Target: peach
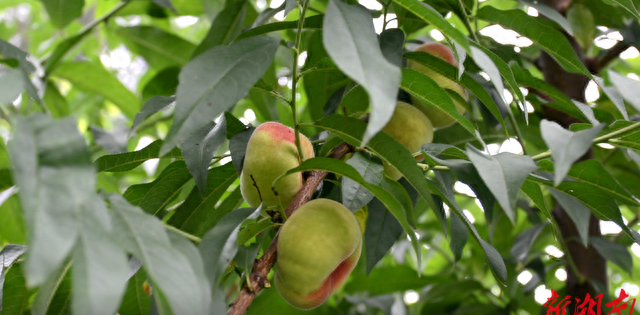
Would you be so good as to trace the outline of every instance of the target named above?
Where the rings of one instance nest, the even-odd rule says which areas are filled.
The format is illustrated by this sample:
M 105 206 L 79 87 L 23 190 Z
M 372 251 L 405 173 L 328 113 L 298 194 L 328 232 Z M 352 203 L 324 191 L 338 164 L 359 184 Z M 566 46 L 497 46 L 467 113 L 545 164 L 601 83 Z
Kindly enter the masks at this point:
M 357 219 L 348 209 L 338 202 L 327 199 L 315 199 L 305 204 L 292 214 L 280 230 L 277 248 L 277 270 L 274 278 L 276 287 L 281 296 L 292 306 L 302 309 L 312 309 L 322 304 L 332 294 L 342 286 L 357 263 L 361 254 L 362 240 L 362 233 Z
M 242 194 L 246 202 L 252 207 L 258 207 L 262 201 L 265 208 L 279 205 L 272 189 L 273 181 L 288 170 L 299 166 L 300 162 L 295 142 L 295 135 L 293 129 L 277 122 L 266 122 L 257 127 L 253 133 L 247 145 L 240 185 Z M 303 184 L 302 173 L 294 173 L 279 180 L 275 188 L 285 209 Z M 305 158 L 315 157 L 312 145 L 308 138 L 301 134 L 300 139 Z
M 410 59 L 408 63 L 408 68 L 418 71 L 430 77 L 437 82 L 440 87 L 453 90 L 466 100 L 467 96 L 463 87 L 456 82 L 440 74 L 428 67 Z M 441 108 L 428 107 L 412 96 L 413 105 L 420 109 L 431 121 L 434 128 L 442 128 L 447 127 L 455 123 L 455 119 L 447 114 Z M 427 43 L 417 48 L 416 51 L 421 51 L 426 52 L 448 62 L 453 66 L 458 67 L 456 58 L 450 48 L 440 43 Z M 454 100 L 457 111 L 463 115 L 466 110 L 465 106 L 458 101 Z

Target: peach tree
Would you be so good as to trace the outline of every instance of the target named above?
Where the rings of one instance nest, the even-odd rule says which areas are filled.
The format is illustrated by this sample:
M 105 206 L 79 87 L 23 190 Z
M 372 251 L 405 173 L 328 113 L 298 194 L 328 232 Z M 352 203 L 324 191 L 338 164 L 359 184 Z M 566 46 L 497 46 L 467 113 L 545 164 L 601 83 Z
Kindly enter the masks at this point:
M 0 12 L 0 314 L 539 314 L 563 308 L 570 314 L 585 314 L 599 307 L 605 315 L 619 296 L 629 294 L 625 312 L 640 312 L 640 303 L 632 305 L 640 290 L 640 184 L 640 14 L 633 0 L 423 0 L 2 0 Z M 596 296 L 603 303 L 587 305 Z

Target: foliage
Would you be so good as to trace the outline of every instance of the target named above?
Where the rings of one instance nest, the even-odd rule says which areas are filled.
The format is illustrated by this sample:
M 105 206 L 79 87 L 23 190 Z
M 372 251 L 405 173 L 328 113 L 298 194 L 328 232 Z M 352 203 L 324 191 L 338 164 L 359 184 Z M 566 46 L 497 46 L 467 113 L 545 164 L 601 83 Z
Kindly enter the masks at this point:
M 266 217 L 267 209 L 247 207 L 238 188 L 246 146 L 255 126 L 265 121 L 280 121 L 312 139 L 316 155 L 287 172 L 326 175 L 319 189 L 299 193 L 338 201 L 354 212 L 364 207 L 368 216 L 361 259 L 344 287 L 319 308 L 304 312 L 290 307 L 273 288 L 260 291 L 248 307 L 249 314 L 540 314 L 546 287 L 566 295 L 575 293 L 565 280 L 567 275 L 613 299 L 621 288 L 638 295 L 640 259 L 640 115 L 639 57 L 624 58 L 640 45 L 640 15 L 634 1 L 573 0 L 552 8 L 547 1 L 400 0 L 362 1 L 324 0 L 227 0 L 68 0 L 5 0 L 0 3 L 0 293 L 0 314 L 224 314 L 246 285 L 266 287 L 251 272 L 257 257 L 266 257 L 284 213 Z M 427 105 L 441 108 L 458 123 L 435 132 L 434 141 L 421 148 L 422 162 L 382 130 L 390 118 L 397 100 L 411 102 L 412 96 Z M 572 242 L 586 246 L 607 260 L 604 284 L 581 272 L 584 256 L 569 250 Z M 421 64 L 462 85 L 469 93 L 468 101 L 420 72 L 407 69 L 407 59 Z M 439 40 L 453 48 L 459 62 L 457 67 L 423 52 L 412 52 L 420 43 Z M 516 44 L 495 41 L 486 30 L 500 26 L 519 33 Z M 383 175 L 383 162 L 394 166 L 404 177 L 396 182 Z M 551 69 L 584 79 L 557 83 Z M 597 99 L 584 99 L 587 81 L 602 93 Z M 565 210 L 576 238 L 566 238 L 567 227 L 557 213 Z M 332 154 L 344 141 L 349 145 L 346 156 Z M 460 115 L 453 102 L 463 102 L 468 112 Z M 598 225 L 610 228 L 604 235 L 591 231 Z

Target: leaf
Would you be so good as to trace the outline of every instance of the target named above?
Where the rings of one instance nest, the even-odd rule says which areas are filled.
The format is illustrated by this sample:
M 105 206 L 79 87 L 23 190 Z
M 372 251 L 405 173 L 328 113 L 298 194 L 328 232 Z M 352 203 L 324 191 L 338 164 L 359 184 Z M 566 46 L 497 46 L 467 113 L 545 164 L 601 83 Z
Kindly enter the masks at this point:
M 629 0 L 610 0 L 620 6 L 633 15 L 636 20 L 640 20 L 640 15 L 635 6 L 633 1 Z
M 286 30 L 292 30 L 297 29 L 298 23 L 297 21 L 286 21 L 282 22 L 278 22 L 270 23 L 252 28 L 242 33 L 236 37 L 235 41 L 239 41 L 241 39 L 262 35 L 272 32 Z M 324 15 L 314 15 L 306 18 L 303 25 L 303 29 L 315 29 L 319 30 L 322 29 Z
M 574 35 L 572 28 L 568 20 L 560 13 L 555 9 L 541 2 L 533 0 L 518 0 L 528 6 L 535 8 L 538 12 L 551 20 L 555 22 L 562 27 L 562 29 L 572 36 Z
M 27 251 L 27 246 L 23 245 L 15 244 L 6 244 L 0 251 L 0 261 L 2 261 L 2 267 L 6 268 L 10 267 L 17 259 Z
M 293 9 L 297 7 L 297 1 L 295 0 L 285 0 L 285 7 L 284 16 L 286 17 Z
M 625 100 L 631 104 L 636 111 L 640 111 L 640 82 L 630 79 L 613 70 L 609 69 L 607 72 L 610 81 L 617 89 Z
M 601 256 L 619 266 L 631 276 L 633 269 L 633 260 L 631 255 L 626 247 L 620 244 L 612 242 L 603 237 L 599 237 L 589 236 L 589 243 Z
M 368 205 L 368 217 L 364 234 L 364 243 L 366 258 L 366 271 L 369 276 L 377 264 L 389 251 L 404 231 L 402 226 L 398 221 L 379 199 L 375 198 Z M 410 277 L 416 277 L 414 272 Z
M 45 93 L 43 97 L 43 101 L 46 107 L 50 112 L 53 118 L 59 119 L 70 114 L 69 104 L 68 103 L 64 96 L 61 95 L 60 92 L 54 82 L 50 81 L 46 84 Z
M 201 129 L 217 116 L 238 102 L 249 90 L 268 68 L 275 56 L 279 41 L 275 38 L 263 37 L 255 37 L 238 41 L 228 46 L 217 46 L 200 55 L 187 64 L 180 73 L 180 83 L 177 91 L 176 106 L 173 123 L 160 151 L 162 156 L 171 150 L 174 146 L 183 141 L 196 131 Z
M 144 122 L 148 118 L 154 114 L 160 111 L 168 109 L 175 105 L 175 96 L 163 97 L 165 96 L 154 96 L 145 103 L 142 108 L 141 111 L 136 114 L 131 128 L 128 136 L 131 137 L 143 121 Z
M 79 215 L 79 238 L 72 254 L 73 259 L 72 280 L 72 309 L 74 314 L 100 314 L 107 315 L 114 314 L 117 310 L 124 292 L 127 278 L 128 266 L 125 254 L 112 237 L 108 228 L 109 220 L 103 220 L 109 217 L 104 201 L 96 195 Z
M 53 74 L 58 77 L 62 78 L 71 82 L 73 86 L 85 91 L 97 94 L 102 96 L 116 105 L 125 116 L 132 118 L 139 111 L 138 98 L 131 92 L 110 72 L 105 69 L 100 65 L 89 61 L 75 61 L 73 62 L 67 62 L 59 64 Z
M 373 194 L 357 183 L 345 176 L 342 180 L 342 201 L 343 205 L 353 212 L 358 210 L 366 205 L 374 198 Z M 361 152 L 356 152 L 346 163 L 355 168 L 363 177 L 366 181 L 374 185 L 379 185 L 383 177 L 383 170 L 384 168 L 380 162 L 375 160 Z
M 74 118 L 67 118 L 55 121 L 50 117 L 43 114 L 35 114 L 25 118 L 16 116 L 13 138 L 8 147 L 14 169 L 14 181 L 20 190 L 19 194 L 22 205 L 26 225 L 29 231 L 30 250 L 26 260 L 26 273 L 29 286 L 36 286 L 43 283 L 53 271 L 57 269 L 70 252 L 76 240 L 77 230 L 76 213 L 94 193 L 95 183 L 95 176 L 85 139 L 77 129 L 77 123 Z
M 461 259 L 464 247 L 466 245 L 468 237 L 468 230 L 462 220 L 456 215 L 449 215 L 450 225 L 450 234 L 451 238 L 450 243 L 450 249 L 454 255 L 454 259 L 456 262 Z M 455 200 L 453 188 L 453 182 L 450 174 L 439 171 L 435 172 L 436 177 L 442 188 L 442 191 L 449 200 Z M 444 213 L 444 209 L 442 206 L 442 202 L 438 202 L 437 204 L 439 208 L 438 211 Z
M 31 306 L 31 314 L 34 315 L 57 314 L 71 314 L 69 302 L 72 288 L 71 285 L 71 273 L 70 271 L 71 263 L 69 262 L 62 265 L 49 276 L 44 283 L 40 286 Z
M 208 212 L 207 219 L 201 222 L 197 230 L 193 234 L 197 236 L 202 236 L 209 230 L 215 226 L 224 216 L 238 208 L 244 201 L 241 191 L 240 186 L 237 186 L 230 194 L 226 196 L 218 206 Z
M 68 25 L 69 23 L 82 15 L 82 11 L 84 4 L 84 0 L 40 0 L 42 1 L 52 23 L 57 28 L 61 29 Z
M 517 236 L 512 247 L 510 251 L 513 258 L 517 261 L 521 263 L 525 263 L 530 249 L 533 244 L 538 236 L 545 226 L 545 224 L 537 224 L 532 227 L 528 228 Z
M 200 226 L 211 214 L 211 210 L 226 191 L 229 186 L 239 177 L 230 163 L 209 170 L 206 188 L 203 194 L 198 188 L 194 188 L 184 202 L 177 208 L 172 216 L 168 221 L 169 224 L 187 233 L 195 233 L 199 230 Z
M 542 191 L 539 185 L 531 181 L 527 180 L 522 185 L 521 189 L 534 203 L 542 212 L 545 216 L 550 222 L 553 220 L 550 212 L 546 205 Z
M 119 244 L 141 261 L 146 271 L 154 283 L 154 292 L 159 291 L 169 304 L 174 314 L 208 314 L 210 293 L 200 287 L 200 279 L 205 276 L 196 272 L 191 266 L 187 257 L 172 246 L 168 236 L 159 220 L 145 213 L 140 209 L 131 205 L 119 195 L 110 195 L 109 200 L 112 206 L 114 235 L 119 236 Z
M 182 152 L 177 148 L 173 149 L 172 151 L 163 156 L 159 156 L 159 151 L 162 144 L 162 140 L 156 140 L 144 148 L 137 151 L 111 155 L 103 155 L 94 162 L 95 169 L 99 172 L 125 172 L 131 170 L 140 165 L 145 161 L 157 158 L 182 158 Z
M 403 46 L 405 37 L 403 31 L 399 29 L 388 29 L 379 34 L 379 39 L 381 51 L 386 60 L 393 65 L 400 67 L 402 66 L 402 60 Z
M 397 90 L 401 80 L 401 72 L 399 67 L 388 62 L 383 55 L 376 37 L 370 13 L 360 5 L 349 5 L 339 0 L 331 0 L 328 5 L 323 24 L 323 42 L 329 56 L 344 73 L 362 86 L 367 92 L 371 101 L 371 110 L 369 122 L 363 135 L 362 144 L 366 143 L 387 124 L 393 114 L 396 102 Z
M 448 115 L 453 118 L 471 134 L 481 141 L 481 138 L 470 121 L 458 112 L 456 106 L 450 96 L 430 77 L 420 72 L 410 69 L 402 69 L 402 77 L 401 88 L 412 95 L 427 107 L 434 107 L 442 109 Z
M 216 17 L 213 21 L 210 28 L 205 37 L 192 54 L 192 59 L 213 47 L 221 45 L 227 45 L 233 41 L 236 37 L 241 32 L 247 9 L 248 1 L 237 1 L 228 4 Z
M 258 217 L 262 207 L 257 208 L 247 208 L 235 210 L 227 215 L 212 229 L 206 233 L 199 244 L 198 249 L 202 257 L 205 267 L 205 271 L 215 296 L 223 272 L 235 256 L 238 249 L 237 240 L 239 228 L 244 220 Z
M 515 215 L 516 210 L 515 205 L 518 191 L 529 174 L 538 168 L 529 156 L 522 156 L 509 153 L 503 153 L 493 156 L 487 156 L 472 146 L 468 146 L 466 153 L 486 185 L 492 193 L 511 221 L 515 225 Z
M 148 64 L 152 67 L 159 70 L 173 66 L 182 66 L 188 62 L 192 53 L 196 48 L 194 44 L 180 37 L 165 31 L 159 28 L 148 26 L 135 26 L 131 27 L 119 27 L 114 32 L 120 37 L 130 50 L 143 57 Z
M 143 285 L 147 279 L 146 273 L 141 269 L 130 278 L 128 282 L 126 291 L 122 302 L 118 311 L 119 314 L 138 315 L 148 315 L 149 313 L 151 302 L 150 296 L 145 293 Z
M 399 196 L 388 191 L 390 190 L 379 186 L 368 183 L 364 179 L 353 167 L 342 161 L 334 159 L 321 157 L 318 157 L 306 160 L 299 166 L 288 171 L 283 175 L 279 177 L 276 181 L 286 175 L 304 171 L 319 170 L 330 172 L 350 178 L 370 191 L 373 195 L 379 199 L 398 221 L 410 237 L 413 248 L 418 256 L 418 265 L 421 265 L 420 247 L 413 229 L 407 220 L 406 213 L 414 209 L 405 209 L 407 202 L 400 201 L 395 197 Z M 390 186 L 396 185 L 396 189 L 400 189 L 404 190 L 400 184 L 390 180 L 385 182 Z M 376 142 L 375 138 L 383 133 L 379 133 L 368 145 Z M 411 204 L 410 199 L 407 203 Z
M 3 315 L 20 315 L 26 312 L 29 306 L 29 293 L 26 284 L 26 279 L 22 273 L 22 269 L 20 266 L 16 266 L 8 270 L 8 271 L 0 265 L 0 313 Z
M 543 119 L 540 126 L 542 137 L 550 149 L 555 163 L 554 171 L 555 169 L 554 185 L 556 186 L 560 184 L 570 169 L 572 164 L 576 161 L 590 149 L 592 145 L 592 141 L 605 126 L 605 124 L 601 124 L 586 130 L 575 132 L 575 133 L 564 129 L 557 123 Z
M 609 97 L 622 114 L 625 119 L 629 119 L 627 113 L 621 98 L 616 91 L 606 88 L 602 79 L 591 74 L 579 58 L 564 35 L 553 28 L 542 23 L 540 19 L 530 16 L 522 10 L 499 10 L 491 6 L 483 6 L 477 13 L 478 18 L 499 24 L 505 28 L 511 29 L 522 35 L 527 37 L 537 44 L 548 53 L 567 71 L 585 75 L 596 82 Z
M 414 60 L 425 66 L 450 79 L 459 83 L 466 89 L 473 93 L 487 108 L 506 130 L 506 126 L 499 107 L 483 87 L 470 76 L 466 73 L 463 73 L 458 82 L 457 75 L 458 69 L 444 60 L 430 54 L 423 52 L 412 52 L 404 54 L 404 58 Z
M 123 197 L 134 206 L 138 206 L 147 213 L 161 218 L 164 214 L 162 212 L 170 202 L 180 194 L 181 190 L 192 178 L 184 161 L 176 161 L 167 166 L 155 180 L 149 183 L 132 185 L 124 192 Z
M 270 228 L 278 226 L 278 224 L 274 223 L 268 218 L 257 222 L 248 224 L 243 228 L 239 230 L 237 240 L 237 245 L 241 247 L 248 246 L 247 243 L 264 231 Z M 254 264 L 250 264 L 252 265 L 248 267 L 250 267 Z
M 362 292 L 368 292 L 371 296 L 375 296 L 388 293 L 400 292 L 404 292 L 411 289 L 420 291 L 419 290 L 433 284 L 453 281 L 451 277 L 441 273 L 435 275 L 416 277 L 414 269 L 406 265 L 401 265 L 387 266 L 389 265 L 378 268 L 374 268 L 370 274 L 358 273 L 352 273 L 353 279 L 346 284 L 344 290 L 349 293 Z
M 223 116 L 217 125 L 213 121 L 195 134 L 192 135 L 179 145 L 190 173 L 192 174 L 197 186 L 203 195 L 206 188 L 209 165 L 211 164 L 214 155 L 226 139 L 226 121 Z
M 426 4 L 417 0 L 399 0 L 393 3 L 401 6 L 421 19 L 427 22 L 440 31 L 446 36 L 461 46 L 465 51 L 469 52 L 470 48 L 470 44 L 466 36 L 457 29 L 432 8 Z
M 591 185 L 599 189 L 624 204 L 638 206 L 640 205 L 638 199 L 630 194 L 603 166 L 599 160 L 586 160 L 573 165 L 567 175 L 569 177 Z M 554 167 L 552 162 L 547 160 L 543 160 L 537 163 L 541 171 L 551 172 Z
M 243 166 L 243 163 L 247 145 L 255 128 L 251 127 L 239 133 L 232 137 L 229 143 L 229 148 L 232 159 L 232 163 L 238 174 L 241 174 Z
M 95 143 L 111 154 L 115 154 L 122 153 L 127 151 L 127 136 L 128 128 L 125 126 L 116 122 L 112 130 L 108 131 L 101 128 L 93 125 L 89 126 L 94 139 Z
M 4 73 L 0 77 L 0 104 L 10 104 L 14 102 L 24 89 L 23 77 L 24 77 L 23 71 L 19 69 L 11 69 Z
M 549 187 L 547 187 L 548 190 L 558 202 L 569 216 L 575 225 L 583 245 L 587 247 L 589 235 L 588 235 L 590 212 L 586 206 L 574 198 L 564 193 Z

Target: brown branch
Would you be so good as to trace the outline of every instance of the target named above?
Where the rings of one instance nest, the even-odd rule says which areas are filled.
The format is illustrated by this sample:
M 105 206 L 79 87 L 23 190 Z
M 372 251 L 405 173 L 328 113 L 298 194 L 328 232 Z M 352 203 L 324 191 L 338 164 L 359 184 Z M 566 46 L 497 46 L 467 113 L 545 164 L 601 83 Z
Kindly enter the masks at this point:
M 250 283 L 250 287 L 244 286 L 237 298 L 230 306 L 228 311 L 228 315 L 240 315 L 244 314 L 260 290 L 270 285 L 267 276 L 269 272 L 275 263 L 277 255 L 277 245 L 278 235 L 277 233 L 270 245 L 263 255 L 254 264 L 251 275 L 249 277 Z M 323 171 L 312 171 L 300 190 L 288 206 L 286 210 L 287 217 L 290 217 L 293 212 L 310 200 L 317 187 L 319 186 L 328 173 Z M 339 159 L 354 149 L 346 143 L 342 143 L 332 150 L 328 157 L 332 158 Z
M 601 58 L 595 61 L 594 62 L 594 69 L 590 69 L 594 74 L 600 72 L 604 68 L 612 61 L 618 58 L 621 53 L 628 49 L 630 45 L 623 42 L 619 42 L 614 46 Z

